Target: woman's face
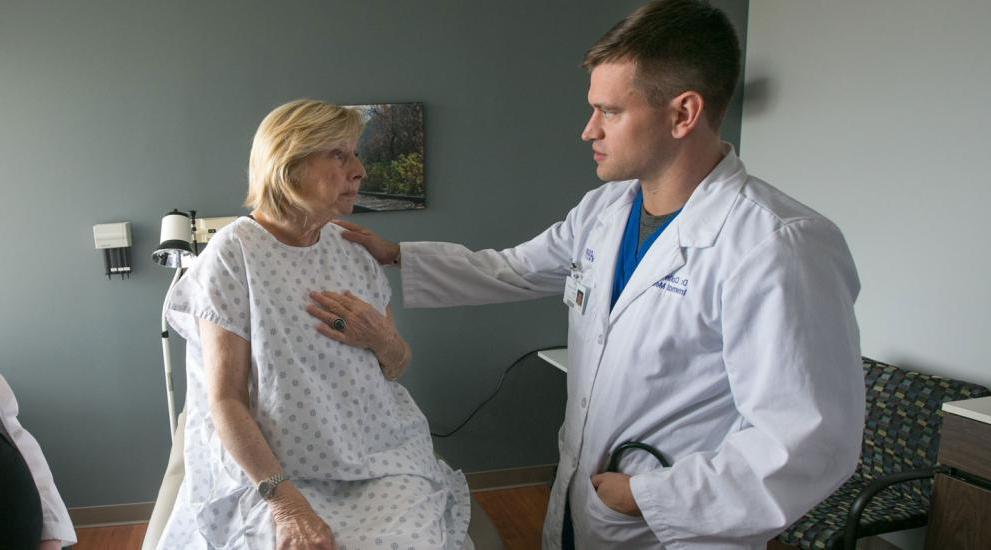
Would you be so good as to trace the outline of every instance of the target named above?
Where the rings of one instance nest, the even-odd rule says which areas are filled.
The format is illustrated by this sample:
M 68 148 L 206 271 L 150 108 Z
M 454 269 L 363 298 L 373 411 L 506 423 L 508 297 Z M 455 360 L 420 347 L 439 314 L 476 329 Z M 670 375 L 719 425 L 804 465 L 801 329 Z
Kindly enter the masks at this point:
M 357 155 L 357 140 L 340 143 L 312 154 L 305 161 L 301 177 L 300 196 L 309 214 L 327 221 L 352 212 L 361 182 L 366 175 L 365 169 Z

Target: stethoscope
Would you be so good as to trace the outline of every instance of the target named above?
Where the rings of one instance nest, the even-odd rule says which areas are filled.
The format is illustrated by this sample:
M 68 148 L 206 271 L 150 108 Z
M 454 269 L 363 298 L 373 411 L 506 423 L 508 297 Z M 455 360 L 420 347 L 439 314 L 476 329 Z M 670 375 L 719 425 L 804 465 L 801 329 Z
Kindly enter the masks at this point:
M 611 453 L 609 462 L 606 471 L 609 472 L 618 472 L 619 463 L 622 457 L 627 451 L 636 449 L 650 453 L 663 467 L 669 467 L 669 464 L 657 449 L 645 443 L 634 441 L 628 441 L 621 444 Z

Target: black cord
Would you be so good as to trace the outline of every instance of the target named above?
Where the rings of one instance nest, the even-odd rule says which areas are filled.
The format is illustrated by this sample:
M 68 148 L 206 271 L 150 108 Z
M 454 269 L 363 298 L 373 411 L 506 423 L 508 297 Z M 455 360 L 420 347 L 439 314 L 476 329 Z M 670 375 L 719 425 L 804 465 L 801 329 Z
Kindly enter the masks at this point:
M 444 438 L 449 437 L 460 430 L 487 404 L 494 399 L 501 389 L 508 373 L 524 361 L 524 360 L 540 351 L 562 349 L 566 349 L 565 345 L 551 348 L 541 348 L 527 352 L 515 360 L 503 373 L 494 392 L 471 412 L 467 418 L 451 431 L 443 434 L 431 432 L 432 437 Z

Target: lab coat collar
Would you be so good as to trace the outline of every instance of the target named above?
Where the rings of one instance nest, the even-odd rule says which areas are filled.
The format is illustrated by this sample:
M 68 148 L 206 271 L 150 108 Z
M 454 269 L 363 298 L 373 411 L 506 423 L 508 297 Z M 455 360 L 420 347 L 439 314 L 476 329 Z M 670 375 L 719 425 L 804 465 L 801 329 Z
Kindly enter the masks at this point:
M 723 142 L 724 157 L 696 188 L 669 229 L 677 231 L 679 246 L 689 248 L 705 248 L 713 245 L 746 179 L 746 170 L 743 163 L 736 154 L 733 145 Z M 610 205 L 602 210 L 596 219 L 599 225 L 611 226 L 621 218 L 624 223 L 639 188 L 639 182 L 631 185 Z M 631 182 L 616 182 L 618 186 Z
M 703 248 L 712 246 L 725 223 L 731 208 L 738 198 L 741 189 L 746 179 L 746 168 L 736 154 L 732 145 L 723 142 L 724 157 L 696 188 L 683 208 L 676 225 L 679 245 L 686 248 Z
M 700 248 L 712 246 L 724 224 L 746 178 L 745 168 L 731 145 L 724 143 L 725 156 L 697 187 L 670 228 L 658 237 L 637 268 L 609 315 L 610 322 L 614 321 L 633 301 L 659 281 L 686 264 L 684 248 Z M 623 225 L 639 186 L 632 185 L 621 198 L 603 212 L 599 221 L 615 228 Z M 615 266 L 616 253 L 606 256 L 611 258 L 610 266 Z

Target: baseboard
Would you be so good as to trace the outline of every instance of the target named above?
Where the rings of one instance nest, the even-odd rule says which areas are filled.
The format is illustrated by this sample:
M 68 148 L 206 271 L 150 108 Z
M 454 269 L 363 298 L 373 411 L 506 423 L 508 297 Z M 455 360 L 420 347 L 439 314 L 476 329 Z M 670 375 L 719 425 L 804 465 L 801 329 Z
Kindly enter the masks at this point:
M 866 537 L 868 538 L 861 539 L 857 541 L 857 550 L 901 550 L 900 547 L 880 537 Z
M 73 524 L 77 528 L 127 524 L 147 522 L 151 516 L 155 502 L 139 502 L 135 503 L 112 505 L 68 508 L 69 514 Z
M 490 490 L 550 483 L 554 478 L 556 464 L 473 472 L 465 475 L 471 491 Z M 139 503 L 69 508 L 69 514 L 74 526 L 78 528 L 93 527 L 147 522 L 151 516 L 155 502 L 138 502 Z
M 543 484 L 548 484 L 553 481 L 557 464 L 547 464 L 534 466 L 482 471 L 465 474 L 470 491 L 476 491 L 502 489 L 520 486 Z

